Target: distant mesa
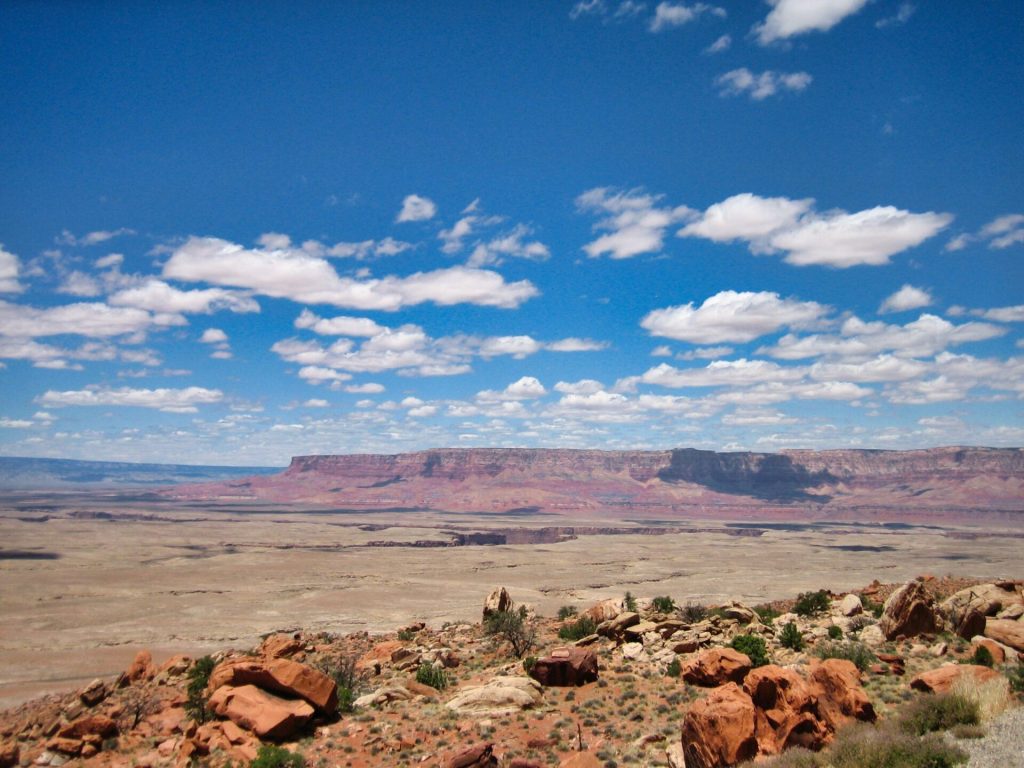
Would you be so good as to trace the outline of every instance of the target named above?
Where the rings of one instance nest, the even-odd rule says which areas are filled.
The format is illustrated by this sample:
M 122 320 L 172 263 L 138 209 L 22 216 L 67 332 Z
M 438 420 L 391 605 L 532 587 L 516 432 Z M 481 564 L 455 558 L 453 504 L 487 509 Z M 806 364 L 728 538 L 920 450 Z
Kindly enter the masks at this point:
M 285 471 L 246 478 L 246 482 L 182 484 L 162 492 L 174 499 L 308 504 L 355 510 L 430 510 L 484 514 L 585 516 L 637 520 L 738 516 L 784 510 L 878 521 L 895 517 L 891 514 L 941 516 L 981 513 L 1020 520 L 1024 507 L 1024 449 L 953 447 L 906 451 L 850 450 L 722 453 L 688 448 L 659 451 L 611 451 L 560 449 L 439 449 L 391 455 L 375 454 L 296 456 Z

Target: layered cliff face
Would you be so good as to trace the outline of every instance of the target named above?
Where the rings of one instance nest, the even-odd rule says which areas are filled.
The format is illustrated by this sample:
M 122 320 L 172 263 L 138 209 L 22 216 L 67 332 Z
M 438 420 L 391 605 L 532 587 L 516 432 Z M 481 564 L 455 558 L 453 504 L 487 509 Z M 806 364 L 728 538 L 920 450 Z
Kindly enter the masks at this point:
M 722 453 L 689 449 L 666 451 L 607 451 L 547 449 L 441 449 L 394 455 L 335 455 L 295 457 L 286 472 L 269 477 L 175 489 L 178 498 L 226 498 L 308 503 L 350 508 L 407 508 L 487 512 L 529 509 L 540 512 L 591 513 L 633 517 L 684 516 L 696 510 L 705 515 L 718 511 L 793 508 L 826 511 L 899 509 L 909 513 L 918 510 L 1024 512 L 1024 452 L 1020 449 L 943 448 L 914 451 L 845 450 L 768 453 Z

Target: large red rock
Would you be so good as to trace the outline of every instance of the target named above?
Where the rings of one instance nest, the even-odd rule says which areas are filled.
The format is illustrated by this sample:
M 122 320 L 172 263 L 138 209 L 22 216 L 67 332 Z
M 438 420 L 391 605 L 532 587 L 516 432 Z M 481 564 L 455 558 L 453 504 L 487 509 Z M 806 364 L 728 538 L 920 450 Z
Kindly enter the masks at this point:
M 707 697 L 696 702 L 690 707 L 683 721 L 681 741 L 687 768 L 724 768 L 752 758 L 757 754 L 758 746 L 756 735 L 756 711 L 751 697 L 736 684 L 731 682 L 711 691 Z
M 120 677 L 119 682 L 121 686 L 153 679 L 157 673 L 157 670 L 153 663 L 152 655 L 149 650 L 142 650 L 138 652 L 133 661 Z
M 578 648 L 562 648 L 554 650 L 549 656 L 537 660 L 529 672 L 530 676 L 545 686 L 577 686 L 596 681 L 598 677 L 598 660 L 594 651 Z
M 886 600 L 879 626 L 887 640 L 893 640 L 901 636 L 908 638 L 937 632 L 941 625 L 941 620 L 937 614 L 934 600 L 925 588 L 922 582 L 914 580 L 899 588 Z
M 987 637 L 1014 649 L 1020 652 L 1024 652 L 1024 621 L 997 619 L 988 619 L 983 634 Z
M 497 757 L 493 753 L 493 743 L 482 743 L 468 747 L 457 754 L 448 761 L 446 768 L 496 768 L 499 764 Z
M 116 722 L 106 715 L 96 714 L 80 718 L 60 728 L 57 732 L 58 737 L 70 739 L 82 739 L 88 736 L 94 736 L 102 739 L 117 735 L 118 729 Z
M 209 699 L 209 706 L 218 715 L 228 719 L 262 739 L 278 741 L 291 738 L 307 723 L 314 713 L 313 708 L 304 701 L 283 699 L 250 684 L 240 686 L 224 685 L 218 688 Z
M 984 648 L 991 654 L 994 664 L 999 665 L 1003 664 L 1006 660 L 1006 653 L 1002 645 L 988 638 L 982 637 L 973 637 L 971 642 L 976 653 L 979 648 Z
M 494 589 L 487 597 L 483 606 L 482 615 L 484 620 L 495 613 L 511 611 L 515 606 L 505 586 Z
M 800 746 L 815 750 L 820 749 L 831 736 L 831 728 L 819 718 L 817 698 L 811 687 L 797 672 L 774 665 L 767 665 L 752 670 L 745 678 L 743 688 L 750 696 L 756 709 L 755 729 L 759 755 L 774 755 L 791 746 Z
M 911 688 L 924 692 L 937 693 L 944 693 L 949 692 L 957 681 L 964 675 L 973 675 L 977 682 L 983 683 L 1000 676 L 997 672 L 990 668 L 978 665 L 949 664 L 922 673 L 913 678 L 910 683 Z
M 304 643 L 296 636 L 285 633 L 278 633 L 269 636 L 262 642 L 259 650 L 261 655 L 272 658 L 290 657 L 304 648 Z
M 5 742 L 0 744 L 0 768 L 12 768 L 19 764 L 20 754 L 19 745 L 15 742 Z
M 620 598 L 610 598 L 602 601 L 592 606 L 585 611 L 581 616 L 589 618 L 597 624 L 614 619 L 624 611 L 624 601 Z
M 731 648 L 712 648 L 702 652 L 696 657 L 685 662 L 681 669 L 681 675 L 685 681 L 691 684 L 707 687 L 716 687 L 728 682 L 741 683 L 752 667 L 749 657 Z
M 808 680 L 812 691 L 817 698 L 819 716 L 828 726 L 834 732 L 851 720 L 874 722 L 876 718 L 876 713 L 862 685 L 860 671 L 851 661 L 840 659 L 829 659 L 812 663 Z
M 210 677 L 208 690 L 212 692 L 225 685 L 237 686 L 254 685 L 264 690 L 292 698 L 300 698 L 310 703 L 323 713 L 332 714 L 336 712 L 338 703 L 336 683 L 325 674 L 304 664 L 286 659 L 262 659 L 244 658 L 225 661 L 215 667 Z

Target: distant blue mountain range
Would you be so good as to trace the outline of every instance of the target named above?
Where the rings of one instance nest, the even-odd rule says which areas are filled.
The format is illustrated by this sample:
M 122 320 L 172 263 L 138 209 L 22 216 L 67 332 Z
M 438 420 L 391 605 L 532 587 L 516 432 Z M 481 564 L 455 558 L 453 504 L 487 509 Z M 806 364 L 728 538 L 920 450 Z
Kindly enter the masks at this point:
M 43 489 L 48 488 L 162 486 L 186 483 L 214 482 L 255 475 L 267 475 L 280 472 L 283 468 L 128 463 L 23 457 L 0 457 L 0 489 Z

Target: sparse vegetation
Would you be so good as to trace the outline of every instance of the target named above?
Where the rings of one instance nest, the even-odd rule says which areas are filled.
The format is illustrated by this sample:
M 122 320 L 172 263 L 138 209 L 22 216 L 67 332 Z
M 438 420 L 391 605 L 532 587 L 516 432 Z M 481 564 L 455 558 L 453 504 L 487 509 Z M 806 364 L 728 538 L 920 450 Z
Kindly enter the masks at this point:
M 260 746 L 257 757 L 251 761 L 250 768 L 305 768 L 306 763 L 301 754 L 291 752 L 280 746 L 265 744 Z
M 626 611 L 636 612 L 638 607 L 637 605 L 636 598 L 632 595 L 630 591 L 627 591 L 624 596 L 624 606 Z
M 356 658 L 349 655 L 321 660 L 316 666 L 336 683 L 338 696 L 338 714 L 345 714 L 353 712 L 358 685 L 358 677 L 356 667 Z
M 817 590 L 819 591 L 800 593 L 798 596 L 793 609 L 796 614 L 802 616 L 814 616 L 823 613 L 829 609 L 830 605 L 830 600 L 829 593 L 825 590 Z
M 795 623 L 791 621 L 784 626 L 779 636 L 779 642 L 783 647 L 791 649 L 795 651 L 802 651 L 805 645 L 803 637 Z
M 569 605 L 565 605 L 560 607 L 557 614 L 557 618 L 561 621 L 563 621 L 577 615 L 577 607 Z
M 398 640 L 405 642 L 411 641 L 415 639 L 415 633 L 409 630 L 399 630 L 397 634 Z
M 703 620 L 708 617 L 708 611 L 707 607 L 701 604 L 691 601 L 679 609 L 679 614 L 682 620 L 688 623 L 693 624 Z
M 775 619 L 779 617 L 781 613 L 768 604 L 763 604 L 753 607 L 754 612 L 758 615 L 759 620 L 764 624 L 768 626 L 772 625 Z
M 1014 668 L 1010 668 L 1005 671 L 1010 684 L 1010 689 L 1017 693 L 1024 693 L 1024 664 L 1017 664 Z
M 858 726 L 841 730 L 827 756 L 829 762 L 820 765 L 829 765 L 835 768 L 952 768 L 967 761 L 967 753 L 948 742 L 939 734 L 930 734 L 922 738 L 901 732 L 896 729 L 871 726 Z
M 753 666 L 758 667 L 766 665 L 770 663 L 765 642 L 763 638 L 759 636 L 751 634 L 746 634 L 735 637 L 730 644 L 732 648 L 748 656 Z
M 859 670 L 864 671 L 876 660 L 876 656 L 864 643 L 853 641 L 847 642 L 835 642 L 821 643 L 813 649 L 815 655 L 823 659 L 836 658 L 848 660 L 855 664 Z
M 655 611 L 659 613 L 670 613 L 674 611 L 676 607 L 675 601 L 669 596 L 657 596 L 652 599 L 652 606 Z
M 841 628 L 837 625 L 832 624 L 828 628 L 828 637 L 833 640 L 840 640 L 843 636 L 843 632 Z
M 425 662 L 420 664 L 416 674 L 416 681 L 422 684 L 429 686 L 438 690 L 443 690 L 448 687 L 449 683 L 448 677 L 443 667 L 437 666 Z
M 976 648 L 970 660 L 970 663 L 991 668 L 995 663 L 994 658 L 990 650 L 986 647 L 982 645 L 976 646 Z
M 188 717 L 200 724 L 205 723 L 211 715 L 208 709 L 208 698 L 206 691 L 210 675 L 217 664 L 212 656 L 207 655 L 196 660 L 188 672 L 187 697 L 185 707 L 185 711 Z
M 509 643 L 516 658 L 522 658 L 526 652 L 533 647 L 536 637 L 536 628 L 527 619 L 527 611 L 525 607 L 521 607 L 517 610 L 511 611 L 499 611 L 488 616 L 484 623 L 485 634 L 498 637 Z
M 918 697 L 906 706 L 900 713 L 898 724 L 899 729 L 906 733 L 920 736 L 931 732 L 948 730 L 958 725 L 977 725 L 980 721 L 978 704 L 961 695 L 949 693 L 947 694 L 925 694 Z
M 678 678 L 681 674 L 681 663 L 678 658 L 673 658 L 671 662 L 667 665 L 666 674 L 669 677 Z
M 558 638 L 566 640 L 575 641 L 593 634 L 596 632 L 597 625 L 591 617 L 583 616 L 578 619 L 574 622 L 567 624 L 561 627 L 558 632 Z

